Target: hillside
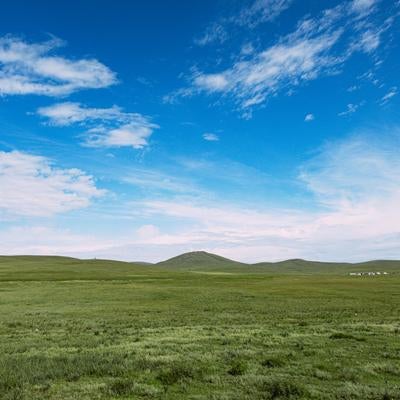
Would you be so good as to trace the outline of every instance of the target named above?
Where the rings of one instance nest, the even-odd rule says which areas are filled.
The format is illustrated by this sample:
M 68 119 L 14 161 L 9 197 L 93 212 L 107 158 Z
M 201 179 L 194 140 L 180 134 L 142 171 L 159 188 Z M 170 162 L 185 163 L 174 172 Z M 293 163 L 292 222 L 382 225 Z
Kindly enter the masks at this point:
M 27 281 L 32 280 L 98 280 L 123 279 L 128 279 L 133 276 L 143 274 L 148 274 L 156 269 L 149 269 L 147 265 L 123 262 L 119 261 L 94 259 L 87 260 L 83 260 L 75 258 L 55 256 L 0 256 L 0 281 L 11 280 L 23 280 Z

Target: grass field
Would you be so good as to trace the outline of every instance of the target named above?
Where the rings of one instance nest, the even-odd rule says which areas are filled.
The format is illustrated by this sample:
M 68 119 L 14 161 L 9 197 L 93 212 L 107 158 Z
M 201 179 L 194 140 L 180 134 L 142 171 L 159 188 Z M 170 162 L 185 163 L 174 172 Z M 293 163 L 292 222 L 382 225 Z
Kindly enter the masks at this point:
M 86 261 L 57 257 L 0 257 L 0 399 L 7 399 L 243 399 L 344 399 L 377 400 L 400 399 L 400 262 L 378 262 L 355 265 L 310 263 L 300 260 L 250 266 L 199 253 L 156 265 L 144 265 L 98 260 Z M 389 271 L 387 276 L 353 277 L 347 273 L 362 270 Z

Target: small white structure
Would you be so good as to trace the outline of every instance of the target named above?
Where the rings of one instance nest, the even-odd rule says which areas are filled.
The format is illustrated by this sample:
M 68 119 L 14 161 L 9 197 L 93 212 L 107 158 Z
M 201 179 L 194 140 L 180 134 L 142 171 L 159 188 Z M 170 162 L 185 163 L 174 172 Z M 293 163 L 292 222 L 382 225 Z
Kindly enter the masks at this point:
M 352 276 L 371 276 L 384 275 L 388 275 L 388 272 L 383 272 L 379 271 L 373 272 L 375 271 L 371 271 L 367 272 L 350 272 L 349 275 Z

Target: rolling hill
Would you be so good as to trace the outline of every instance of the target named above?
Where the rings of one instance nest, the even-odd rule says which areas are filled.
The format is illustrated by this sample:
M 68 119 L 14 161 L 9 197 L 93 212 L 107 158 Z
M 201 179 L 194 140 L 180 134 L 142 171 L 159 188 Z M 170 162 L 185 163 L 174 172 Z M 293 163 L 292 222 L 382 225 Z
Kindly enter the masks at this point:
M 70 257 L 52 256 L 0 256 L 0 280 L 9 280 L 11 275 L 16 280 L 108 280 L 113 279 L 122 280 L 134 276 L 157 274 L 163 271 L 173 273 L 191 272 L 224 273 L 257 274 L 261 273 L 305 275 L 318 274 L 337 274 L 342 275 L 350 272 L 373 271 L 386 271 L 392 273 L 400 273 L 400 261 L 394 260 L 376 260 L 359 263 L 344 263 L 311 261 L 300 259 L 293 259 L 277 262 L 264 262 L 252 264 L 241 263 L 221 256 L 203 251 L 197 251 L 182 254 L 155 264 L 140 262 L 127 262 L 111 260 L 93 259 L 84 260 Z

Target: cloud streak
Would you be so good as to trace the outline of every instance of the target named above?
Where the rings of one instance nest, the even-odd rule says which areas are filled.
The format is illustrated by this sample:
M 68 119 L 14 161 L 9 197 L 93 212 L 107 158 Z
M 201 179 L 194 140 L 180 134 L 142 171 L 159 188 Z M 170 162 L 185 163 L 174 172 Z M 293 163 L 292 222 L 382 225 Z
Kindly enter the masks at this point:
M 346 105 L 346 110 L 339 113 L 338 112 L 338 116 L 346 116 L 356 113 L 359 108 L 361 104 L 354 104 L 350 103 Z
M 203 139 L 207 141 L 219 141 L 219 136 L 213 133 L 204 133 L 203 135 Z
M 394 97 L 397 95 L 398 91 L 397 87 L 392 87 L 381 99 L 381 104 L 383 105 L 387 103 Z

